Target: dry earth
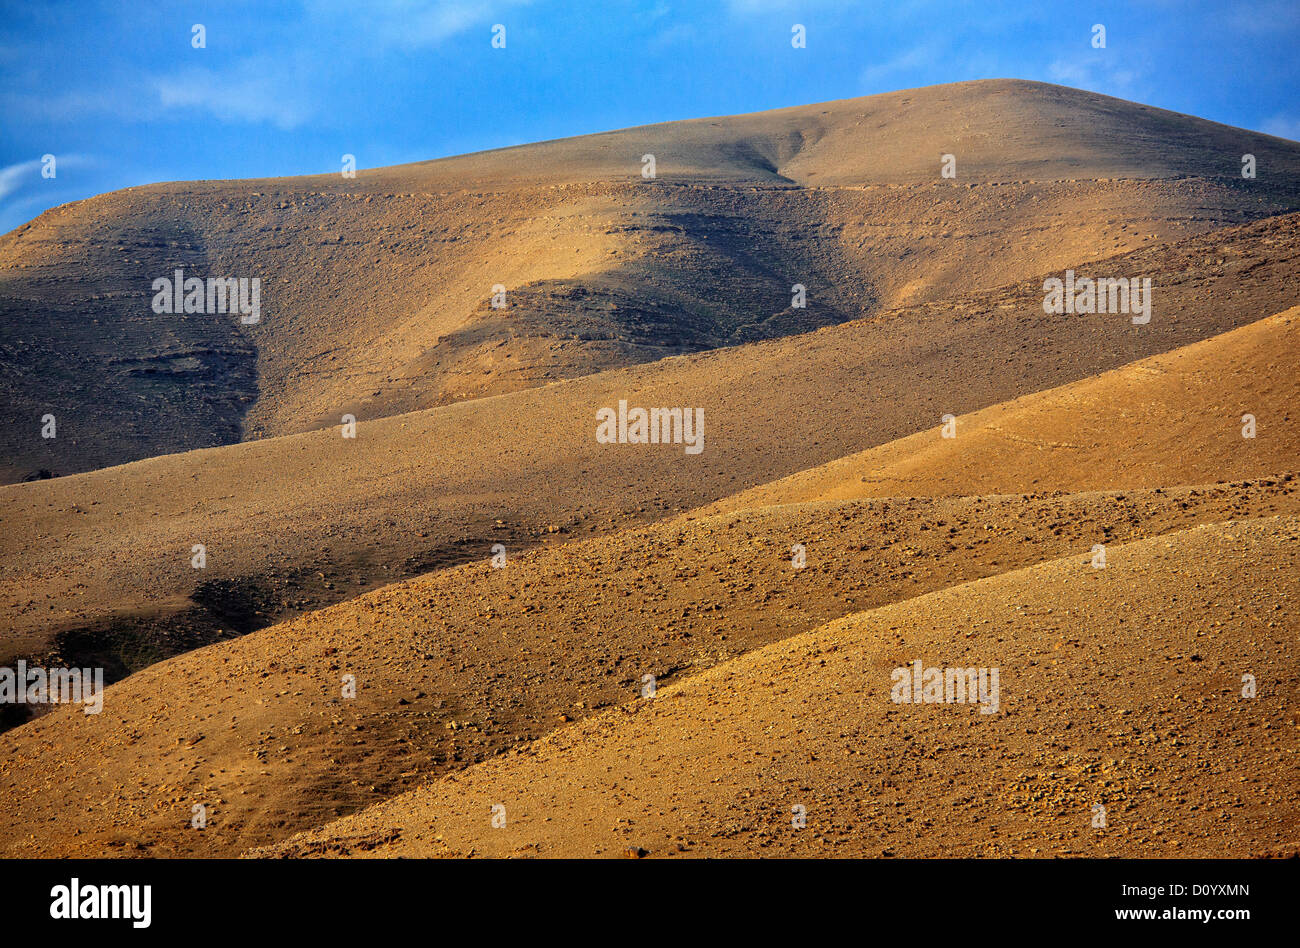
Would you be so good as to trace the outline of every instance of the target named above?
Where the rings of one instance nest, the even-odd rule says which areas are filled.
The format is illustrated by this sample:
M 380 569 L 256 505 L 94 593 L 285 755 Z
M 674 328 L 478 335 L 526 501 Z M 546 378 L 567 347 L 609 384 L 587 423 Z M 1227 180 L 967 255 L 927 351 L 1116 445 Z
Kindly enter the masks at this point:
M 371 419 L 684 353 L 795 333 L 911 303 L 939 300 L 1300 208 L 1300 146 L 1289 141 L 1086 92 L 1032 82 L 990 79 L 756 114 L 662 124 L 404 166 L 301 178 L 149 185 L 62 206 L 0 238 L 0 385 L 5 406 L 0 477 L 11 482 L 44 470 L 63 475 L 157 455 L 324 427 L 348 413 Z M 231 316 L 152 313 L 152 281 L 177 269 L 196 276 L 260 278 L 263 321 L 247 327 Z M 60 421 L 61 437 L 40 439 L 40 418 L 49 411 Z M 944 153 L 959 156 L 957 179 L 938 175 Z M 1258 178 L 1242 180 L 1240 155 L 1256 154 Z M 790 308 L 794 283 L 808 287 L 808 308 Z M 507 310 L 490 308 L 493 285 L 507 287 Z M 640 177 L 646 153 L 656 155 L 656 179 Z
M 1300 353 L 1300 306 L 1214 338 L 1061 387 L 977 411 L 961 419 L 952 438 L 944 438 L 941 426 L 741 493 L 711 506 L 710 510 L 741 509 L 770 504 L 880 496 L 992 494 L 1024 489 L 1078 491 L 1247 478 L 1260 471 L 1281 471 L 1296 468 L 1300 374 L 1295 371 L 1295 356 Z M 1254 438 L 1243 438 L 1247 414 L 1254 419 Z
M 1042 311 L 1041 279 L 931 304 L 918 304 L 812 333 L 614 370 L 546 387 L 363 423 L 352 441 L 334 429 L 169 456 L 75 476 L 0 488 L 0 598 L 9 620 L 0 643 L 0 662 L 22 655 L 103 664 L 115 678 L 196 645 L 249 631 L 396 579 L 485 556 L 498 540 L 513 549 L 657 519 L 937 425 L 943 413 L 959 414 L 1076 380 L 1234 328 L 1293 306 L 1300 273 L 1300 215 L 1289 215 L 1145 250 L 1103 264 L 1107 272 L 1151 273 L 1160 293 L 1150 324 L 1135 327 L 1124 316 L 1051 316 Z M 698 406 L 706 418 L 704 454 L 690 457 L 679 446 L 607 447 L 594 441 L 595 411 L 622 399 L 646 406 Z M 190 568 L 195 543 L 207 546 L 207 569 Z
M 11 418 L 0 429 L 0 663 L 101 664 L 112 681 L 99 716 L 60 706 L 29 719 L 7 706 L 0 738 L 0 854 L 9 856 L 180 855 L 1289 855 L 1297 852 L 1297 396 L 1300 144 L 1075 90 L 996 79 L 744 116 L 679 122 L 360 173 L 310 178 L 150 185 L 55 209 L 0 239 L 0 383 Z M 264 319 L 152 314 L 148 282 L 180 265 L 196 275 L 261 276 Z M 911 662 L 1001 669 L 1000 711 L 891 703 L 890 670 Z M 1152 278 L 1153 319 L 1043 313 L 1043 280 L 1068 268 L 1092 275 Z M 703 408 L 705 450 L 596 443 L 595 412 L 618 403 Z M 957 181 L 938 178 L 939 155 L 958 154 Z M 40 440 L 38 418 L 58 414 L 60 438 Z M 1239 178 L 1245 151 L 1258 155 L 1259 179 Z M 362 418 L 354 440 L 336 426 L 346 411 Z M 808 286 L 809 308 L 790 308 L 793 283 Z M 508 286 L 508 309 L 487 304 L 494 283 Z M 656 154 L 657 179 L 640 178 L 644 153 Z M 956 439 L 940 437 L 942 415 L 956 415 Z M 191 568 L 192 545 L 206 545 L 207 568 Z M 207 828 L 190 827 L 193 805 L 207 807 Z M 61 476 L 17 484 L 41 468 Z
M 1300 786 L 1295 779 L 1298 626 L 1292 607 L 1300 590 L 1300 519 L 1285 517 L 1211 525 L 1117 547 L 1104 570 L 1077 555 L 853 615 L 785 640 L 554 733 L 547 738 L 254 855 L 509 856 L 697 855 L 702 856 L 1219 856 L 1300 855 Z M 900 704 L 890 701 L 892 671 L 919 659 L 927 666 L 999 668 L 998 711 L 987 715 L 972 704 Z M 1242 675 L 1254 675 L 1260 692 L 1244 698 Z M 806 809 L 806 827 L 793 827 L 795 805 Z M 1095 805 L 1105 808 L 1105 828 L 1093 827 Z M 496 806 L 504 807 L 505 826 L 492 826 Z

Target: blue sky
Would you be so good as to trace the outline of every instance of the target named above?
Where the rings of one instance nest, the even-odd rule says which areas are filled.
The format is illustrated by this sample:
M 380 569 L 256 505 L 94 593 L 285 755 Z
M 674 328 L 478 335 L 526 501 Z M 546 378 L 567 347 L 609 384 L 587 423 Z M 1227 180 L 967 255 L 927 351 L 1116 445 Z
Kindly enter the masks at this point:
M 6 232 L 49 207 L 120 187 L 167 180 L 273 176 L 338 170 L 343 153 L 353 153 L 360 169 L 659 121 L 761 110 L 966 79 L 1016 77 L 1071 85 L 1300 140 L 1300 3 L 1290 0 L 1256 2 L 996 3 L 725 0 L 715 3 L 524 0 L 308 0 L 300 2 L 0 2 L 0 232 Z M 791 26 L 806 26 L 807 48 L 791 48 Z M 1106 49 L 1092 48 L 1092 25 L 1106 25 Z M 56 155 L 55 178 L 41 177 L 41 156 Z M 506 49 L 492 49 L 492 26 L 505 25 Z M 206 48 L 192 46 L 193 24 L 206 27 Z

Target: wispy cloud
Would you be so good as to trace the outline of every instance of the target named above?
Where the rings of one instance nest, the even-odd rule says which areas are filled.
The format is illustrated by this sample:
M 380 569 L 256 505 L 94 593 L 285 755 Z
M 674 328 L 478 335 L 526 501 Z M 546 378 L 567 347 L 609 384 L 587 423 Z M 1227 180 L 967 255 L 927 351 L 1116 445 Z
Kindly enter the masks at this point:
M 269 122 L 283 129 L 297 128 L 310 119 L 316 111 L 315 93 L 311 84 L 311 65 L 300 57 L 278 58 L 261 56 L 248 58 L 223 68 L 192 67 L 154 79 L 154 86 L 160 106 L 166 110 L 199 110 L 207 112 L 224 121 Z
M 1261 130 L 1268 134 L 1300 142 L 1300 117 L 1279 114 L 1272 117 L 1263 123 Z
M 1235 32 L 1250 35 L 1276 36 L 1284 32 L 1300 29 L 1300 7 L 1291 0 L 1256 0 L 1250 4 L 1230 5 L 1219 14 L 1219 19 L 1222 24 Z
M 936 41 L 917 45 L 905 50 L 882 62 L 870 64 L 860 72 L 860 82 L 867 87 L 873 87 L 901 75 L 931 66 L 940 61 L 947 51 L 945 44 Z
M 146 121 L 175 116 L 181 110 L 199 110 L 228 122 L 269 123 L 286 130 L 300 128 L 328 107 L 327 73 L 340 61 L 437 46 L 469 30 L 507 20 L 508 11 L 530 4 L 534 0 L 495 0 L 489 7 L 478 0 L 371 0 L 361 7 L 353 0 L 306 0 L 299 14 L 259 40 L 265 52 L 213 65 L 218 50 L 191 51 L 188 41 L 182 44 L 183 55 L 195 62 L 167 72 L 163 66 L 152 74 L 119 70 L 92 87 L 55 89 L 38 76 L 0 91 L 0 110 L 9 115 L 45 121 L 75 121 L 102 114 L 128 121 Z M 36 51 L 0 46 L 6 58 L 37 55 Z M 301 41 L 305 34 L 313 38 L 309 45 Z
M 797 0 L 727 0 L 727 7 L 733 15 L 745 16 L 778 12 L 794 8 Z
M 12 164 L 0 169 L 0 200 L 4 200 L 23 185 L 23 179 L 39 173 L 40 161 L 35 159 L 29 161 Z
M 821 8 L 850 8 L 856 5 L 856 0 L 727 0 L 727 9 L 733 16 L 750 16 L 796 12 Z
M 344 26 L 353 37 L 359 34 L 373 47 L 411 50 L 436 45 L 476 26 L 495 23 L 511 8 L 527 5 L 532 0 L 496 0 L 489 6 L 478 0 L 369 0 L 361 7 L 353 0 L 307 0 L 306 11 L 309 19 L 318 25 Z
M 60 169 L 71 167 L 84 167 L 92 162 L 87 156 L 77 154 L 55 155 L 55 178 L 49 179 L 42 177 L 41 170 L 44 163 L 42 159 L 38 158 L 16 163 L 0 168 L 0 201 L 6 201 L 11 195 L 34 186 L 58 180 L 57 174 Z M 29 198 L 25 203 L 30 203 L 33 199 Z
M 648 50 L 658 52 L 680 44 L 690 42 L 699 38 L 699 31 L 694 23 L 682 22 L 661 30 L 652 36 L 647 42 Z
M 490 8 L 477 0 L 371 0 L 361 8 L 352 0 L 307 0 L 304 27 L 318 40 L 310 49 L 298 44 L 280 54 L 261 54 L 215 68 L 192 66 L 157 78 L 152 85 L 164 110 L 191 109 L 203 110 L 226 122 L 268 123 L 292 131 L 317 117 L 327 107 L 327 79 L 332 63 L 331 47 L 375 55 L 391 51 L 404 52 L 438 45 L 477 26 L 487 26 L 499 21 L 510 8 L 523 6 L 532 0 L 497 0 Z
M 63 122 L 80 120 L 90 116 L 105 115 L 131 120 L 149 117 L 150 112 L 139 94 L 133 94 L 124 83 L 111 89 L 95 90 L 74 90 L 59 92 L 10 90 L 0 94 L 0 111 L 9 116 L 32 120 Z
M 1106 49 L 1098 50 L 1090 49 L 1087 56 L 1053 60 L 1047 67 L 1047 74 L 1052 82 L 1100 93 L 1130 97 L 1139 92 L 1145 72 L 1143 67 Z

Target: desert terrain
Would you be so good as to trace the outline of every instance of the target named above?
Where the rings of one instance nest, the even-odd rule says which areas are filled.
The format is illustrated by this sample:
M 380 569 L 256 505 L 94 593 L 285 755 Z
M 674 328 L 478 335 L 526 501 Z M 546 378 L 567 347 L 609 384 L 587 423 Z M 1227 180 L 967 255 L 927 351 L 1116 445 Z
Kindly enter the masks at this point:
M 759 113 L 646 126 L 356 174 L 142 186 L 59 207 L 0 238 L 0 381 L 10 419 L 0 430 L 0 663 L 104 668 L 102 713 L 69 706 L 2 709 L 0 740 L 0 853 L 7 856 L 492 857 L 529 856 L 1282 856 L 1299 854 L 1300 418 L 1300 144 L 1058 85 L 990 79 Z M 262 318 L 151 312 L 149 281 L 183 267 L 189 273 L 261 278 Z M 599 442 L 596 412 L 622 402 L 700 409 L 704 449 Z M 1152 281 L 1151 315 L 1044 312 L 1044 282 L 1066 272 Z M 913 664 L 999 671 L 998 704 L 897 702 L 890 675 Z M 59 418 L 58 438 L 40 437 L 46 411 Z M 1257 156 L 1258 177 L 1241 178 L 1242 154 Z M 956 178 L 940 176 L 942 155 L 956 155 Z

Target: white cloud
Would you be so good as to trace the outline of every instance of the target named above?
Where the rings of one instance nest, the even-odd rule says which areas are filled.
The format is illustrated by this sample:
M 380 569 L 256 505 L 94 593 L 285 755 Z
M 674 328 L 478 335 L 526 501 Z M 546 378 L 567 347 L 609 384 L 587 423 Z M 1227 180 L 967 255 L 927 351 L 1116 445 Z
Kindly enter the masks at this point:
M 51 181 L 58 181 L 57 172 L 63 168 L 90 165 L 90 160 L 84 156 L 76 154 L 55 155 L 55 164 L 56 178 L 46 179 L 41 176 L 42 160 L 37 158 L 0 168 L 0 200 L 4 200 L 16 192 L 34 184 Z M 30 198 L 25 203 L 31 203 Z
M 1087 54 L 1066 59 L 1057 59 L 1048 65 L 1047 74 L 1051 81 L 1061 84 L 1104 94 L 1130 97 L 1137 92 L 1145 70 L 1121 65 L 1120 57 L 1104 50 L 1089 50 Z
M 1274 116 L 1263 123 L 1261 130 L 1268 134 L 1295 141 L 1300 141 L 1300 118 L 1280 114 Z
M 695 24 L 690 22 L 682 22 L 662 30 L 649 39 L 647 45 L 650 50 L 658 52 L 683 43 L 691 42 L 698 38 L 699 32 Z
M 1215 18 L 1234 32 L 1249 35 L 1277 36 L 1300 28 L 1300 8 L 1291 0 L 1255 0 L 1251 4 L 1230 5 Z
M 253 57 L 223 68 L 193 67 L 153 80 L 160 105 L 165 109 L 188 109 L 205 111 L 224 121 L 269 122 L 283 129 L 293 129 L 307 121 L 316 111 L 315 98 L 310 82 L 310 66 L 301 56 L 291 57 Z
M 251 57 L 214 68 L 194 66 L 156 78 L 152 83 L 159 103 L 166 110 L 186 109 L 201 110 L 227 122 L 269 123 L 290 131 L 317 117 L 324 105 L 322 71 L 330 69 L 330 57 L 321 51 L 335 45 L 372 53 L 395 49 L 407 51 L 440 43 L 475 26 L 486 27 L 503 20 L 506 11 L 532 0 L 497 0 L 490 8 L 477 0 L 373 0 L 360 7 L 352 0 L 307 0 L 303 29 L 326 41 L 299 47 L 292 53 Z M 489 37 L 485 31 L 483 41 L 486 46 Z
M 859 77 L 861 83 L 869 89 L 899 74 L 926 68 L 942 61 L 946 53 L 945 45 L 936 41 L 912 47 L 883 62 L 869 65 L 862 70 Z
M 495 0 L 490 6 L 476 0 L 371 0 L 360 6 L 353 0 L 305 0 L 302 17 L 290 25 L 289 48 L 210 66 L 213 49 L 193 58 L 198 64 L 159 75 L 121 74 L 92 88 L 62 90 L 9 88 L 0 91 L 0 114 L 36 120 L 73 121 L 100 114 L 133 121 L 150 121 L 177 110 L 198 110 L 229 122 L 268 123 L 284 129 L 296 129 L 319 115 L 327 92 L 321 73 L 330 69 L 339 52 L 373 53 L 433 46 L 479 25 L 485 29 L 483 43 L 488 43 L 487 27 L 496 22 L 509 22 L 506 13 L 534 0 Z M 0 47 L 3 57 L 18 55 L 12 47 Z
M 753 16 L 778 13 L 796 12 L 817 7 L 856 7 L 854 0 L 727 0 L 728 11 L 734 16 Z
M 50 121 L 76 121 L 91 115 L 102 114 L 129 119 L 148 118 L 148 111 L 142 108 L 139 97 L 123 85 L 116 85 L 111 89 L 59 92 L 10 90 L 0 94 L 0 111 L 9 116 L 21 116 L 27 120 Z
M 13 164 L 0 169 L 0 200 L 4 199 L 19 189 L 22 185 L 24 178 L 34 174 L 39 174 L 38 170 L 41 163 L 38 159 Z
M 489 6 L 478 0 L 369 0 L 359 7 L 355 0 L 308 0 L 306 7 L 308 18 L 316 22 L 344 28 L 351 36 L 362 35 L 367 43 L 380 48 L 414 49 L 436 45 L 449 38 L 477 26 L 503 22 L 503 15 L 511 8 L 527 4 L 532 0 L 496 0 Z

